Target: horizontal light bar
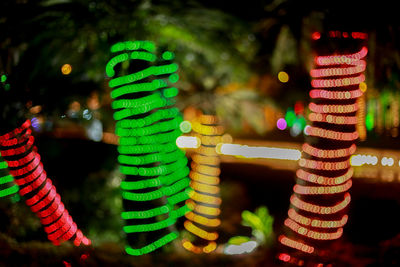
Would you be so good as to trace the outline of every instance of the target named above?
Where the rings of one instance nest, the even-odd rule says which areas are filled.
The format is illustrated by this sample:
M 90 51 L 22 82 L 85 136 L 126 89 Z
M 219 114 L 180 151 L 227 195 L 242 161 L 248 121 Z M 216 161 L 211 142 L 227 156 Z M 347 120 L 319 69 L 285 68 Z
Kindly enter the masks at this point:
M 176 143 L 179 148 L 197 148 L 199 147 L 201 143 L 199 138 L 198 137 L 188 136 L 180 136 L 176 139 Z
M 218 154 L 229 155 L 240 157 L 249 158 L 265 158 L 272 159 L 295 160 L 299 160 L 301 156 L 301 152 L 297 149 L 291 149 L 271 147 L 261 147 L 253 146 L 255 147 L 245 145 L 235 144 L 224 144 L 222 143 L 217 145 L 216 149 Z
M 215 148 L 217 153 L 223 155 L 233 156 L 241 158 L 247 158 L 258 159 L 256 158 L 272 159 L 291 160 L 296 161 L 301 159 L 301 150 L 295 149 L 271 147 L 259 146 L 250 146 L 238 144 L 220 143 Z M 381 162 L 381 166 L 390 167 L 394 167 L 394 159 L 390 157 L 382 157 L 380 161 L 377 156 L 364 154 L 353 154 L 350 159 L 350 165 L 357 167 L 365 165 L 379 165 Z M 179 136 L 176 141 L 178 147 L 183 149 L 188 148 L 199 148 L 201 143 L 200 139 L 198 137 L 188 136 Z M 308 148 L 303 147 L 304 151 L 309 154 Z M 325 158 L 330 156 L 324 155 Z M 400 160 L 399 165 L 400 167 Z

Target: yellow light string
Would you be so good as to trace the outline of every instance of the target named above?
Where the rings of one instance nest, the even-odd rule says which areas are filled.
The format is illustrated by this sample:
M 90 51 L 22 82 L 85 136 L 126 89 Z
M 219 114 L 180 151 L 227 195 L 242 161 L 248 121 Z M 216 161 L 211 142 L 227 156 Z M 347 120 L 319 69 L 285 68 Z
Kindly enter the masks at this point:
M 220 160 L 216 150 L 216 145 L 222 141 L 223 127 L 218 124 L 218 120 L 215 116 L 209 115 L 202 115 L 192 122 L 192 127 L 195 137 L 199 138 L 201 144 L 192 157 L 191 170 L 189 176 L 191 179 L 190 186 L 193 190 L 190 194 L 190 199 L 186 201 L 186 205 L 193 210 L 185 215 L 187 219 L 184 224 L 186 230 L 196 236 L 195 241 L 183 240 L 181 245 L 186 249 L 194 253 L 209 253 L 215 250 L 217 246 L 215 240 L 219 237 L 216 231 L 203 230 L 203 226 L 207 229 L 214 229 L 219 226 L 221 222 L 218 217 L 220 213 L 219 207 L 221 203 L 219 183 L 220 167 L 219 169 Z

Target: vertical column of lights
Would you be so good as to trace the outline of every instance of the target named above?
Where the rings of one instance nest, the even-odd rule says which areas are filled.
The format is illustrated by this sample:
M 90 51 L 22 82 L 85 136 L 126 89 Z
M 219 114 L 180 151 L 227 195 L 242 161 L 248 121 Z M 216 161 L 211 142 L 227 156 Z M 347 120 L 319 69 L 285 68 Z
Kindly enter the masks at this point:
M 356 113 L 358 106 L 356 100 L 362 96 L 363 92 L 359 85 L 365 80 L 364 72 L 367 64 L 363 59 L 367 53 L 367 48 L 363 47 L 355 53 L 338 55 L 317 56 L 315 60 L 316 68 L 310 71 L 312 80 L 311 84 L 313 88 L 310 92 L 311 102 L 309 106 L 311 112 L 308 117 L 312 124 L 306 128 L 307 139 L 303 147 L 302 157 L 299 162 L 300 167 L 296 174 L 297 178 L 290 201 L 288 217 L 284 222 L 288 232 L 278 238 L 285 251 L 277 256 L 281 260 L 287 262 L 292 258 L 297 263 L 307 259 L 324 254 L 330 242 L 341 237 L 343 230 L 348 218 L 346 211 L 351 199 L 348 191 L 352 185 L 351 179 L 353 172 L 349 161 L 350 157 L 356 150 L 355 142 L 359 136 L 356 130 L 357 120 Z
M 8 165 L 6 161 L 4 161 L 0 152 L 0 197 L 4 197 L 11 196 L 18 192 L 19 188 L 17 184 L 15 184 L 12 175 L 9 174 L 8 169 Z
M 170 61 L 174 58 L 174 54 L 168 51 L 163 53 L 158 66 L 150 66 L 131 74 L 115 77 L 114 67 L 121 63 L 125 64 L 131 59 L 135 63 L 151 65 L 157 61 L 154 43 L 146 41 L 129 41 L 115 44 L 111 48 L 111 53 L 119 53 L 108 62 L 105 73 L 111 78 L 109 85 L 112 89 L 111 96 L 113 100 L 111 108 L 115 109 L 114 118 L 117 122 L 115 133 L 119 136 L 118 157 L 121 172 L 126 175 L 126 179 L 121 183 L 122 197 L 129 204 L 125 205 L 128 210 L 122 213 L 122 218 L 128 221 L 122 230 L 135 237 L 140 233 L 151 232 L 153 236 L 157 236 L 155 241 L 149 241 L 147 245 L 134 249 L 130 244 L 126 248 L 126 253 L 136 256 L 149 253 L 176 239 L 178 235 L 176 231 L 169 232 L 167 228 L 172 225 L 190 209 L 184 202 L 189 198 L 190 188 L 189 170 L 184 152 L 179 149 L 176 144 L 176 139 L 180 134 L 179 125 L 183 119 L 177 108 L 173 106 L 175 102 L 174 98 L 178 93 L 178 89 L 170 86 L 180 78 L 176 73 L 178 66 Z
M 25 202 L 30 208 L 39 218 L 50 241 L 57 245 L 68 240 L 73 240 L 74 245 L 78 246 L 81 244 L 88 245 L 92 242 L 82 234 L 81 230 L 79 230 L 61 201 L 60 195 L 56 191 L 55 187 L 47 176 L 42 164 L 41 159 L 34 144 L 34 138 L 32 134 L 30 119 L 21 125 L 22 126 L 4 135 L 0 136 L 0 149 L 2 154 L 8 165 L 10 174 L 14 177 L 14 181 L 20 188 L 19 192 L 20 196 L 25 197 Z
M 192 157 L 191 170 L 190 176 L 191 180 L 190 185 L 193 190 L 191 194 L 191 198 L 186 202 L 193 210 L 185 215 L 187 219 L 184 224 L 185 229 L 194 235 L 192 235 L 194 240 L 183 239 L 182 244 L 184 248 L 195 253 L 210 253 L 218 247 L 216 242 L 218 235 L 216 228 L 220 225 L 220 221 L 219 217 L 221 200 L 220 196 L 219 179 L 220 170 L 219 166 L 220 162 L 219 158 L 216 152 L 216 145 L 221 142 L 221 136 L 223 132 L 223 128 L 219 125 L 216 117 L 211 115 L 201 115 L 200 120 L 193 123 L 193 130 L 201 141 L 201 145 Z

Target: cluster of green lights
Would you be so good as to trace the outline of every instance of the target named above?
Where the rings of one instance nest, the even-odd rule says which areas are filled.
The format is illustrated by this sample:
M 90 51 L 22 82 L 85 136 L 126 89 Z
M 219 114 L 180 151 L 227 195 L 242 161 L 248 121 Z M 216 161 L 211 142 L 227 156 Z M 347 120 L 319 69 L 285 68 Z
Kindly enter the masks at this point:
M 18 185 L 13 183 L 14 181 L 13 177 L 9 174 L 7 173 L 7 169 L 8 167 L 7 162 L 2 159 L 1 154 L 0 156 L 0 197 L 4 197 L 12 195 L 18 192 L 20 190 L 19 189 Z
M 115 134 L 120 137 L 118 149 L 119 154 L 118 161 L 121 165 L 120 171 L 127 176 L 135 176 L 135 181 L 122 181 L 121 186 L 123 199 L 130 201 L 141 202 L 151 201 L 166 198 L 166 203 L 161 206 L 147 210 L 125 211 L 120 215 L 126 220 L 134 219 L 136 220 L 154 218 L 155 222 L 147 223 L 128 224 L 122 229 L 127 233 L 134 233 L 155 231 L 169 227 L 190 210 L 183 202 L 188 199 L 191 191 L 190 187 L 189 170 L 184 152 L 177 147 L 175 142 L 177 137 L 181 134 L 179 127 L 183 120 L 177 108 L 173 107 L 179 89 L 170 85 L 180 80 L 177 73 L 178 65 L 170 62 L 175 56 L 171 51 L 164 52 L 159 59 L 155 54 L 155 47 L 152 42 L 142 41 L 116 43 L 111 48 L 111 53 L 117 53 L 106 65 L 106 74 L 110 77 L 109 86 L 113 89 L 110 95 L 113 99 L 112 106 L 116 123 Z M 131 255 L 141 255 L 151 252 L 178 237 L 177 233 L 173 232 L 162 237 L 157 241 L 138 249 L 127 247 L 126 252 Z M 140 60 L 148 63 L 149 67 L 115 78 L 115 68 L 119 65 L 125 66 L 131 60 Z
M 0 80 L 2 84 L 3 82 L 5 91 L 8 91 L 10 88 L 10 84 L 6 83 L 7 81 L 7 76 L 8 75 L 4 74 L 0 76 Z
M 303 131 L 306 126 L 306 120 L 303 115 L 299 114 L 300 115 L 296 115 L 295 110 L 294 112 L 293 108 L 288 108 L 284 118 L 287 124 L 287 125 L 290 129 L 290 134 L 293 136 L 297 136 Z

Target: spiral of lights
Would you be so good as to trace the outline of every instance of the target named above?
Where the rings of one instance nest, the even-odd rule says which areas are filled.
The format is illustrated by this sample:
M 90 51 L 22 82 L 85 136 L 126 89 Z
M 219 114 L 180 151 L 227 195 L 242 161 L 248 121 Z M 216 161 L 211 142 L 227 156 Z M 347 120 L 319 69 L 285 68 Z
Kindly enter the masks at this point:
M 352 185 L 351 179 L 353 172 L 350 163 L 350 158 L 356 149 L 355 142 L 359 137 L 355 127 L 358 121 L 356 115 L 358 108 L 357 100 L 363 93 L 359 88 L 359 84 L 365 80 L 364 72 L 366 67 L 365 57 L 368 51 L 367 47 L 362 47 L 359 51 L 350 54 L 319 56 L 315 58 L 315 69 L 311 70 L 310 74 L 312 78 L 310 94 L 311 100 L 309 107 L 311 111 L 308 117 L 311 125 L 306 128 L 305 133 L 309 136 L 303 146 L 302 157 L 299 161 L 299 168 L 296 173 L 297 182 L 293 189 L 287 218 L 284 222 L 287 232 L 278 238 L 279 242 L 286 248 L 287 252 L 279 254 L 279 259 L 288 262 L 293 256 L 300 253 L 311 256 L 319 255 L 330 241 L 340 238 L 343 233 L 343 228 L 348 219 L 346 211 L 351 199 L 348 191 Z
M 176 139 L 180 134 L 179 125 L 183 120 L 177 108 L 173 106 L 175 102 L 174 98 L 178 93 L 178 89 L 170 86 L 179 79 L 176 72 L 178 68 L 177 64 L 170 62 L 175 57 L 172 52 L 164 52 L 159 59 L 155 53 L 155 45 L 148 41 L 129 41 L 115 44 L 111 48 L 111 52 L 116 55 L 107 63 L 106 72 L 111 79 L 108 84 L 112 89 L 111 95 L 113 99 L 112 106 L 116 123 L 115 133 L 119 137 L 118 158 L 121 172 L 126 175 L 126 179 L 121 183 L 122 198 L 133 204 L 128 207 L 135 210 L 127 210 L 122 213 L 122 218 L 126 220 L 126 226 L 122 229 L 128 234 L 160 231 L 161 237 L 142 247 L 134 248 L 130 246 L 126 246 L 126 252 L 131 255 L 140 255 L 149 253 L 177 238 L 178 234 L 174 231 L 163 235 L 161 231 L 169 227 L 190 210 L 184 201 L 188 199 L 190 191 L 188 174 L 187 159 L 182 151 L 176 146 Z M 115 66 L 126 64 L 145 63 L 147 67 L 138 71 L 126 75 L 116 76 Z M 143 209 L 143 203 L 149 203 L 146 207 L 150 206 L 155 208 Z
M 187 219 L 184 224 L 185 229 L 191 233 L 193 240 L 183 239 L 182 244 L 184 248 L 195 253 L 210 253 L 218 247 L 216 241 L 218 237 L 217 228 L 221 222 L 219 218 L 221 201 L 220 195 L 219 180 L 220 169 L 219 167 L 220 161 L 216 149 L 217 144 L 221 142 L 221 138 L 223 131 L 223 127 L 219 125 L 216 117 L 212 115 L 201 115 L 199 119 L 193 122 L 193 130 L 201 141 L 201 145 L 192 157 L 191 169 L 190 176 L 191 180 L 190 185 L 193 190 L 187 203 L 193 210 L 185 215 Z
M 49 240 L 56 245 L 68 240 L 73 240 L 74 246 L 85 245 L 90 245 L 91 241 L 83 235 L 61 201 L 61 198 L 52 182 L 47 176 L 40 157 L 34 144 L 34 137 L 32 136 L 31 123 L 29 119 L 19 127 L 4 135 L 0 136 L 0 146 L 1 152 L 8 165 L 10 174 L 13 176 L 15 182 L 20 188 L 19 195 L 25 198 L 25 202 L 30 208 L 39 218 L 43 226 Z

